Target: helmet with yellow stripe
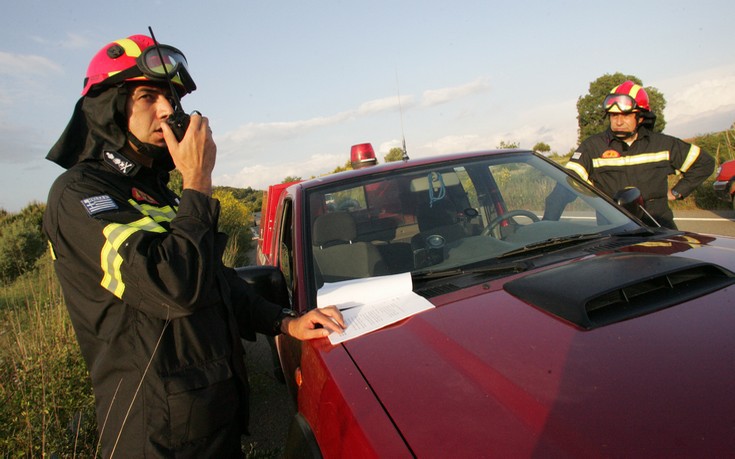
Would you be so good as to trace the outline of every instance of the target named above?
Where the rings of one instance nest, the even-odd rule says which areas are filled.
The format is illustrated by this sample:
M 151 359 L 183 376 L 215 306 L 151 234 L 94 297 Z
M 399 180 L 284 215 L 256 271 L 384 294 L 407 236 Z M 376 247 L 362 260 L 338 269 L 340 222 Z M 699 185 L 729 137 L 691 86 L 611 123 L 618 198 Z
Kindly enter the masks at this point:
M 650 111 L 649 97 L 643 87 L 629 80 L 621 84 L 614 87 L 606 97 L 603 103 L 604 110 L 608 113 L 628 113 L 645 111 L 646 112 Z
M 124 82 L 139 81 L 150 81 L 158 83 L 166 83 L 168 75 L 182 96 L 195 90 L 196 86 L 188 71 L 186 59 L 182 52 L 175 48 L 167 45 L 160 45 L 156 47 L 152 38 L 144 35 L 133 35 L 127 38 L 116 40 L 103 47 L 92 59 L 87 69 L 82 96 L 86 96 L 91 91 L 117 85 Z

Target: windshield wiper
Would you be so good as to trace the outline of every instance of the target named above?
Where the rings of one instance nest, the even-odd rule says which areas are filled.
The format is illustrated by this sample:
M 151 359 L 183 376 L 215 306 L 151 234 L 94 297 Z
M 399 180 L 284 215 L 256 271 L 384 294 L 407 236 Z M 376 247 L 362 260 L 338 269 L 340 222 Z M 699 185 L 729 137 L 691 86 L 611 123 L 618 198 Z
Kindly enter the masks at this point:
M 648 236 L 658 234 L 650 228 L 642 227 L 633 230 L 616 233 L 610 234 L 613 236 L 618 237 L 641 236 Z
M 412 273 L 412 279 L 417 280 L 426 280 L 460 276 L 469 275 L 504 274 L 520 273 L 529 269 L 528 263 L 519 262 L 496 264 L 487 266 L 470 268 L 464 267 L 459 267 L 450 269 L 433 271 L 434 270 Z
M 541 241 L 533 243 L 505 252 L 496 258 L 500 259 L 522 254 L 531 253 L 548 248 L 575 244 L 586 241 L 604 238 L 608 238 L 611 236 L 598 233 L 589 234 L 585 233 L 583 234 L 577 234 L 568 236 L 554 237 Z

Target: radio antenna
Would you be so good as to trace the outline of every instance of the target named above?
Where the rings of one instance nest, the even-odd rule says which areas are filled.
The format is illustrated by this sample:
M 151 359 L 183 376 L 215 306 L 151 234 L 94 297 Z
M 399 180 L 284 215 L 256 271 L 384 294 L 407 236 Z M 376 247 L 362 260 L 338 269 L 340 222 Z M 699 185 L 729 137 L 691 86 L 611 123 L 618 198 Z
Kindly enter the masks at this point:
M 396 80 L 397 92 L 399 108 L 401 125 L 402 143 L 402 148 L 403 152 L 402 159 L 404 161 L 408 161 L 409 157 L 407 153 L 405 137 L 403 117 L 402 107 L 400 94 L 400 90 L 397 67 L 395 72 L 396 76 Z
M 174 134 L 178 141 L 182 140 L 188 128 L 190 120 L 190 116 L 184 112 L 179 95 L 173 84 L 172 78 L 166 65 L 161 48 L 155 37 L 151 26 L 148 27 L 153 41 L 168 84 L 171 95 L 173 113 L 166 119 L 166 123 L 170 126 Z M 172 63 L 173 68 L 178 64 Z
M 166 66 L 163 55 L 160 48 L 159 44 L 154 34 L 151 25 L 148 28 L 155 46 L 157 53 L 168 83 L 172 98 L 175 100 L 177 107 L 181 107 L 180 99 L 176 90 L 173 84 L 172 79 Z

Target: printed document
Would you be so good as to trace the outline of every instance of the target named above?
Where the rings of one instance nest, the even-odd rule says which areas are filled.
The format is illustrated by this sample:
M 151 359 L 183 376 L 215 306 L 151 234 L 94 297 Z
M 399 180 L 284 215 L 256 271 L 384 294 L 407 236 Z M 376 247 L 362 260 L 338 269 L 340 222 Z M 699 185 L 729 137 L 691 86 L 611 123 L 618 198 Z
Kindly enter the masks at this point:
M 317 296 L 318 308 L 335 304 L 341 312 L 347 326 L 342 334 L 331 333 L 328 338 L 333 345 L 349 340 L 394 323 L 420 312 L 435 307 L 428 300 L 412 292 L 412 282 L 410 272 L 393 275 L 359 279 L 334 283 L 325 283 L 323 287 L 319 289 Z

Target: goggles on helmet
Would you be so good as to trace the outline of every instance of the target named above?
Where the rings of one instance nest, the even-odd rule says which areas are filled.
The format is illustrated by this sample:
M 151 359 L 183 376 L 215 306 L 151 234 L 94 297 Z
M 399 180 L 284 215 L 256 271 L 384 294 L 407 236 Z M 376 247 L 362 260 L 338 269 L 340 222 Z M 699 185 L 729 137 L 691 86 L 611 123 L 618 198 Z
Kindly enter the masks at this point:
M 623 113 L 628 113 L 640 109 L 635 99 L 626 94 L 609 94 L 604 100 L 603 107 L 606 112 Z M 617 110 L 614 109 L 617 105 Z
M 173 83 L 183 87 L 185 94 L 195 90 L 196 86 L 188 71 L 187 61 L 183 53 L 172 46 L 159 44 L 157 49 L 156 45 L 147 47 L 136 59 L 136 66 L 129 68 L 109 77 L 104 83 L 109 84 L 115 84 L 123 81 L 136 79 L 135 77 L 142 76 L 147 80 L 158 82 L 167 82 L 169 77 Z
M 158 45 L 158 49 L 154 46 L 147 47 L 136 59 L 138 67 L 144 75 L 156 78 L 166 78 L 167 75 L 173 78 L 182 68 L 188 70 L 187 61 L 182 52 L 175 48 L 167 45 Z M 163 63 L 160 59 L 163 58 Z

